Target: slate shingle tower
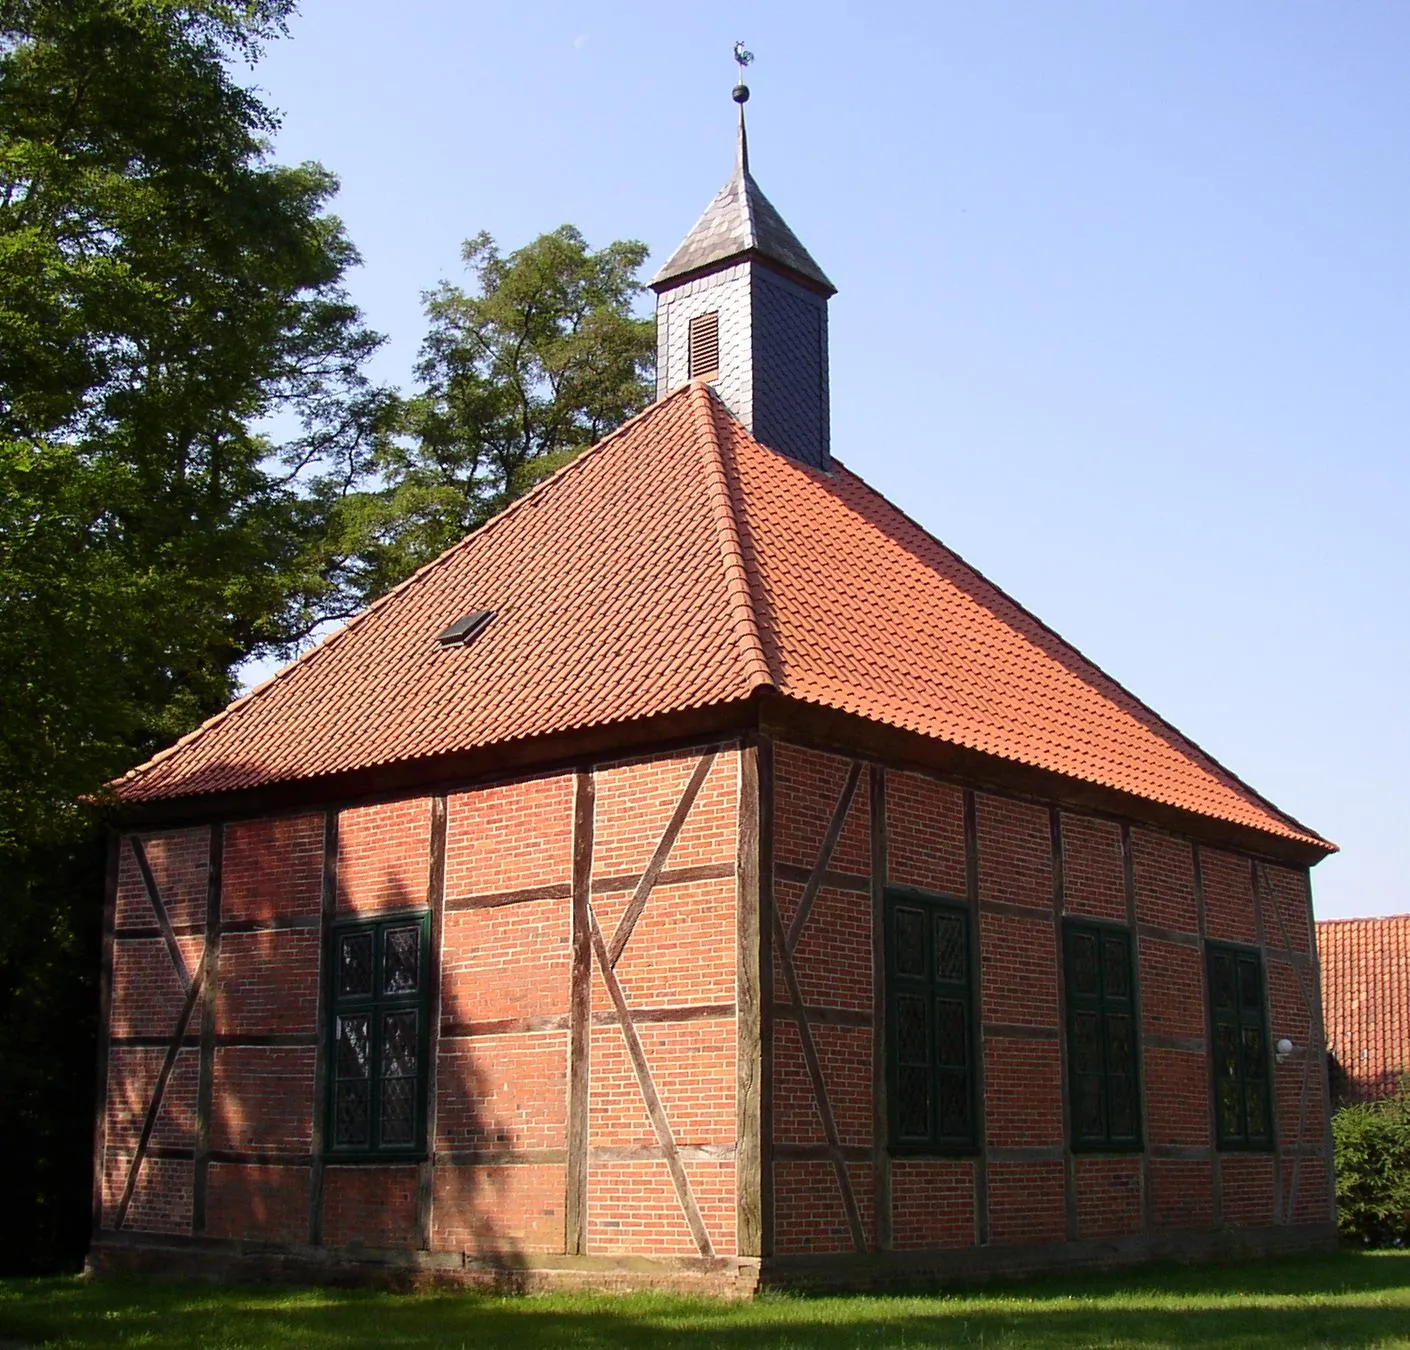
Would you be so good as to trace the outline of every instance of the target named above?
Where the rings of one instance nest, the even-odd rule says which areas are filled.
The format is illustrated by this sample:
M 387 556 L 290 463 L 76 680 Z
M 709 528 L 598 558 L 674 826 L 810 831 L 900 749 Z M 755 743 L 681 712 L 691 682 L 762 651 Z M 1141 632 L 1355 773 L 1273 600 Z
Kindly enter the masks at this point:
M 750 173 L 743 105 L 749 91 L 741 84 L 734 94 L 740 106 L 736 162 L 733 174 L 651 283 L 658 296 L 658 397 L 693 378 L 708 377 L 729 409 L 763 444 L 817 469 L 830 469 L 827 302 L 835 287 L 764 195 Z

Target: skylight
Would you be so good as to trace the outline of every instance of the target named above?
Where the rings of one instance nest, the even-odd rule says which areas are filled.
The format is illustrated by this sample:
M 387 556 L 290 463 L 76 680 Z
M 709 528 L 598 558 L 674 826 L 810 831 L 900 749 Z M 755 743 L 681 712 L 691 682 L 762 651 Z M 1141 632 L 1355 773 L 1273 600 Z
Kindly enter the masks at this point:
M 495 611 L 480 610 L 458 618 L 438 635 L 437 642 L 444 647 L 468 645 L 495 618 Z

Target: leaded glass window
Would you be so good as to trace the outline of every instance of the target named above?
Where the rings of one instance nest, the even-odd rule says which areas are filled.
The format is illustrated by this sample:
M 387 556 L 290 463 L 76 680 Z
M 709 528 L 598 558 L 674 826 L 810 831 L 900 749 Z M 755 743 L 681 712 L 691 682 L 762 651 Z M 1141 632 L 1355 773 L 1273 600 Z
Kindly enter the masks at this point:
M 894 1151 L 924 1153 L 963 1152 L 975 1144 L 973 994 L 968 910 L 963 905 L 919 892 L 888 890 L 886 911 L 888 1086 L 891 1144 Z
M 331 932 L 330 1101 L 329 1121 L 331 1154 L 376 1156 L 418 1154 L 424 1145 L 427 1047 L 429 917 L 423 913 L 389 919 L 336 925 Z
M 1262 956 L 1255 950 L 1207 943 L 1206 956 L 1213 1053 L 1213 1085 L 1217 1140 L 1220 1148 L 1261 1150 L 1272 1148 L 1268 1042 L 1263 991 Z
M 1064 924 L 1066 980 L 1069 1098 L 1072 1144 L 1075 1149 L 1132 1149 L 1140 1147 L 1139 1041 L 1134 997 L 1135 987 L 1130 936 L 1125 928 L 1068 920 Z

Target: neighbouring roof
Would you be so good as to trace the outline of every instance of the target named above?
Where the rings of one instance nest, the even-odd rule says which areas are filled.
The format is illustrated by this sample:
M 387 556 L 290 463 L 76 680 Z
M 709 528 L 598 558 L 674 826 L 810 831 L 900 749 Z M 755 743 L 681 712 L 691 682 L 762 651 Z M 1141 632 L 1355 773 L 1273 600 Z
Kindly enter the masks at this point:
M 415 575 L 284 670 L 114 785 L 128 804 L 227 792 L 476 750 L 529 738 L 742 702 L 759 689 L 1324 850 L 1333 847 L 1255 793 L 834 459 L 832 474 L 808 468 L 759 444 L 702 383 L 694 383 L 658 402 Z M 436 640 L 450 623 L 477 610 L 494 610 L 494 620 L 467 646 L 443 646 Z
M 735 171 L 673 254 L 650 281 L 658 291 L 671 282 L 738 257 L 753 256 L 782 265 L 785 270 L 831 295 L 837 290 L 751 177 L 742 144 Z
M 1410 1073 L 1410 914 L 1386 917 L 1324 921 L 1316 923 L 1327 1045 L 1357 1096 L 1375 1097 L 1393 1091 L 1401 1074 Z

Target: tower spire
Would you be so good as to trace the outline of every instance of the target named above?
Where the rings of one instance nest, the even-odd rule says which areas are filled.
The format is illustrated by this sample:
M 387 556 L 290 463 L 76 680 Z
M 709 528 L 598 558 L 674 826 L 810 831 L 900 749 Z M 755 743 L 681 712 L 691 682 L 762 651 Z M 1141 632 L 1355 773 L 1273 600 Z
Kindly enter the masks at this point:
M 744 71 L 754 60 L 753 53 L 745 48 L 743 41 L 738 41 L 734 44 L 733 55 L 739 69 L 739 79 L 732 92 L 732 97 L 738 106 L 738 123 L 736 169 L 738 176 L 743 177 L 749 173 L 748 147 L 744 105 L 750 97 L 750 90 L 744 82 Z
M 728 410 L 764 445 L 818 470 L 830 467 L 827 350 L 827 301 L 836 289 L 766 197 L 750 173 L 745 105 L 751 94 L 743 79 L 754 55 L 739 41 L 732 52 L 739 74 L 731 95 L 739 110 L 734 171 L 686 237 L 649 283 L 657 293 L 657 392 L 662 395 L 689 380 L 707 379 Z

